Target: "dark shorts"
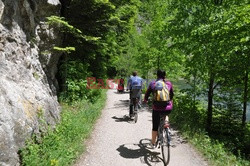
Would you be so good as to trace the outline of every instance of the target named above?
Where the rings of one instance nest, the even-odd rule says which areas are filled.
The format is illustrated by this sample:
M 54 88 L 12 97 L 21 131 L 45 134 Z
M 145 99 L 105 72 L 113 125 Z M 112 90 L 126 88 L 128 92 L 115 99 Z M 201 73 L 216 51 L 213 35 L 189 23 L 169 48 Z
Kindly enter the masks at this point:
M 161 114 L 167 116 L 165 115 L 169 115 L 171 113 L 171 109 L 170 111 L 154 111 L 153 109 L 152 114 L 152 123 L 153 125 L 152 130 L 154 131 L 158 131 L 158 127 L 160 122 L 160 116 Z
M 130 99 L 133 98 L 140 98 L 141 93 L 141 89 L 131 89 L 130 92 Z

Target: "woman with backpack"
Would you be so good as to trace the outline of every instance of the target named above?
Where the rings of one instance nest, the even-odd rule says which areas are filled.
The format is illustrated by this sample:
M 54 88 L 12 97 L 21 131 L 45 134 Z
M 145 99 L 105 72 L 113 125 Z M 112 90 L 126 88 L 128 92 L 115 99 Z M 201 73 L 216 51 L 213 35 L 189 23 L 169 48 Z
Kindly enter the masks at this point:
M 171 112 L 173 108 L 173 96 L 174 96 L 172 84 L 171 82 L 166 80 L 165 78 L 166 76 L 166 72 L 163 70 L 158 70 L 157 73 L 157 79 L 154 81 L 150 82 L 149 86 L 145 94 L 144 101 L 146 104 L 148 101 L 148 99 L 151 93 L 153 93 L 153 102 L 152 121 L 152 138 L 151 142 L 153 146 L 155 146 L 158 128 L 160 121 L 160 114 L 164 114 L 165 116 L 166 121 L 168 121 L 168 116 Z

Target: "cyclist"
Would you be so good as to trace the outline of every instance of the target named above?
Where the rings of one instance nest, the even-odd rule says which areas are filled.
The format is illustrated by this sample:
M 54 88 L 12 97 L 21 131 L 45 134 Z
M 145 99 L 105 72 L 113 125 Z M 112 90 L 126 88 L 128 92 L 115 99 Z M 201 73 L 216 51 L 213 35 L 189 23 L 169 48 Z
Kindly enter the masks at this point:
M 173 96 L 174 96 L 172 84 L 171 82 L 166 80 L 165 78 L 166 76 L 166 72 L 163 70 L 158 70 L 157 73 L 157 80 L 155 81 L 150 82 L 149 86 L 145 94 L 144 101 L 146 104 L 151 93 L 154 93 L 155 89 L 156 82 L 160 80 L 164 80 L 163 81 L 166 85 L 166 86 L 169 91 L 170 101 L 164 106 L 162 106 L 156 105 L 154 101 L 153 102 L 152 121 L 152 138 L 151 142 L 154 147 L 155 147 L 156 140 L 158 128 L 160 121 L 160 114 L 164 114 L 165 116 L 165 121 L 169 122 L 168 116 L 171 112 L 173 107 Z
M 118 92 L 124 92 L 124 79 L 121 77 L 118 81 L 118 87 L 117 88 Z
M 130 90 L 130 100 L 132 100 L 138 98 L 140 103 L 141 97 L 142 81 L 143 81 L 142 78 L 141 78 L 138 76 L 136 71 L 134 71 L 133 70 L 132 75 L 128 81 L 127 86 L 127 91 Z M 129 116 L 130 114 L 130 118 L 133 114 L 133 113 L 131 109 L 130 108 Z

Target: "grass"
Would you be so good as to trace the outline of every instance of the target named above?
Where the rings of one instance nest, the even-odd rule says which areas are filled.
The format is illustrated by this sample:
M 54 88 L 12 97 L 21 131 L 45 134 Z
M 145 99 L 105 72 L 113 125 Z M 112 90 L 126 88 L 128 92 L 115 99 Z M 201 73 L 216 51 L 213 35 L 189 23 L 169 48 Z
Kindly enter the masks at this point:
M 182 135 L 187 138 L 190 142 L 192 144 L 201 152 L 211 165 L 216 166 L 248 166 L 250 165 L 250 161 L 244 159 L 240 157 L 237 157 L 233 154 L 227 150 L 223 143 L 221 143 L 218 141 L 212 139 L 208 136 L 202 131 L 197 132 L 192 132 L 188 129 L 186 127 L 186 131 L 182 131 Z
M 85 148 L 83 141 L 88 138 L 90 134 L 97 119 L 100 117 L 102 108 L 104 107 L 106 99 L 106 91 L 102 91 L 101 97 L 93 104 L 86 101 L 77 102 L 72 105 L 62 104 L 62 109 L 61 120 L 54 130 L 50 130 L 42 137 L 41 141 L 37 141 L 36 137 L 35 137 L 27 142 L 27 146 L 21 150 L 21 164 L 27 166 L 65 166 L 70 165 L 84 152 Z
M 170 116 L 171 122 L 172 123 L 181 131 L 182 136 L 188 140 L 198 151 L 202 153 L 204 157 L 208 160 L 209 165 L 214 166 L 250 166 L 250 161 L 240 156 L 240 152 L 238 156 L 237 156 L 230 152 L 230 147 L 226 146 L 223 142 L 210 137 L 208 135 L 205 131 L 205 129 L 202 125 L 203 120 L 202 120 L 201 116 L 196 115 L 200 112 L 196 110 L 190 110 L 187 108 L 183 109 L 187 111 L 180 111 L 180 107 L 176 106 L 179 108 L 174 110 L 173 111 Z M 185 106 L 183 105 L 185 104 L 181 103 L 178 105 Z

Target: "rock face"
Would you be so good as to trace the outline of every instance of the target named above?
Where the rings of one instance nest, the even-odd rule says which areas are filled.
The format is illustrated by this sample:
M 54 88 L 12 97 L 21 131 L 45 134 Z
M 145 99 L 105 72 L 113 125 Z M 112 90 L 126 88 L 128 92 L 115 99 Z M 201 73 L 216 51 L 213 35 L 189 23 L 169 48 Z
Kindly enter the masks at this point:
M 57 64 L 59 57 L 59 53 L 53 53 L 52 49 L 54 45 L 59 45 L 61 40 L 58 34 L 45 23 L 47 16 L 55 15 L 59 15 L 61 6 L 59 0 L 0 0 L 0 166 L 9 166 L 20 165 L 19 162 L 18 150 L 25 144 L 25 140 L 30 137 L 33 133 L 38 133 L 48 125 L 54 126 L 59 119 L 60 110 L 56 95 L 57 83 L 55 76 L 57 69 Z

